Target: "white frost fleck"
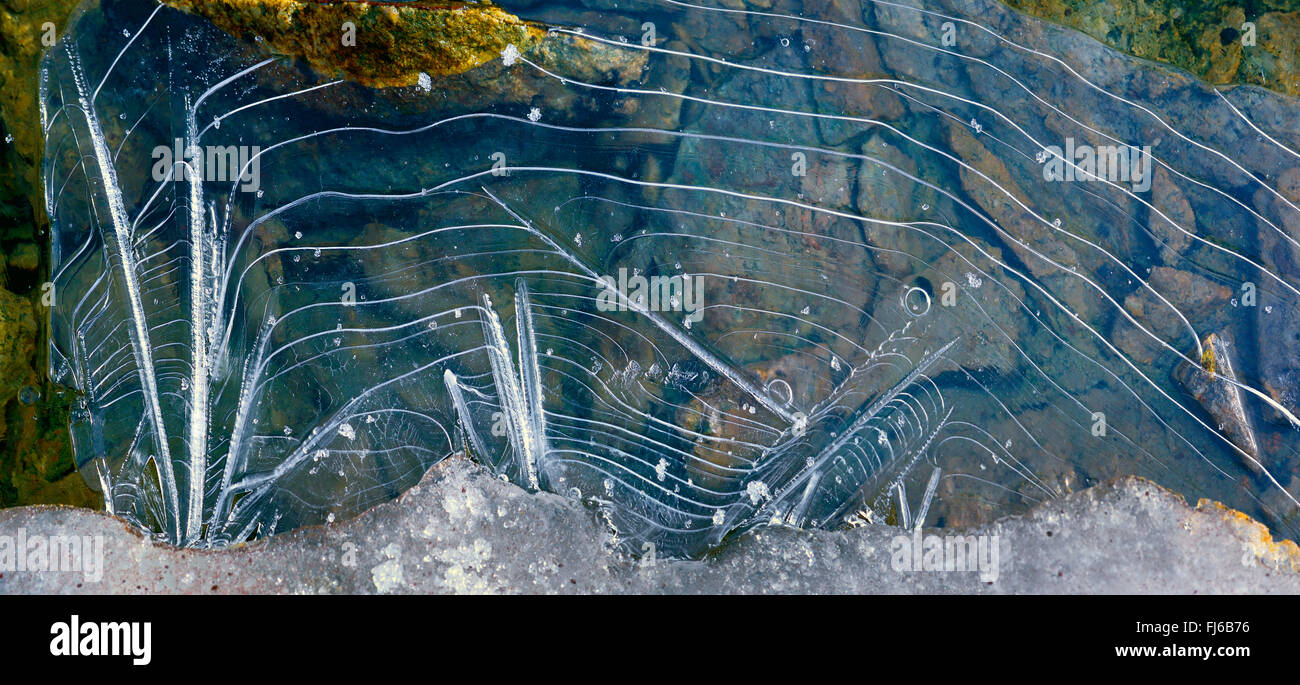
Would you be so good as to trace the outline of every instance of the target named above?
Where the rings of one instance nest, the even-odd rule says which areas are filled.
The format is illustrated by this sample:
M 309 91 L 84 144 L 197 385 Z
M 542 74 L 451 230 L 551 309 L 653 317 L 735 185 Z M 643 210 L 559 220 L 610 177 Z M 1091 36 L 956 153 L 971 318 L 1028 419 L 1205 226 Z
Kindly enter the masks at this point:
M 401 548 L 395 543 L 391 543 L 384 548 L 383 553 L 390 559 L 371 569 L 372 579 L 379 593 L 389 593 L 404 585 L 403 569 L 400 562 Z
M 503 66 L 511 66 L 515 64 L 521 54 L 519 50 L 513 43 L 506 45 L 501 54 Z
M 491 571 L 492 545 L 488 540 L 476 539 L 472 543 L 436 551 L 435 556 L 438 561 L 448 565 L 443 575 L 443 584 L 448 591 L 457 594 L 484 594 L 502 591 Z
M 443 499 L 442 506 L 447 513 L 450 519 L 454 522 L 476 515 L 485 510 L 488 504 L 481 491 L 473 488 L 467 488 L 466 492 L 453 492 Z

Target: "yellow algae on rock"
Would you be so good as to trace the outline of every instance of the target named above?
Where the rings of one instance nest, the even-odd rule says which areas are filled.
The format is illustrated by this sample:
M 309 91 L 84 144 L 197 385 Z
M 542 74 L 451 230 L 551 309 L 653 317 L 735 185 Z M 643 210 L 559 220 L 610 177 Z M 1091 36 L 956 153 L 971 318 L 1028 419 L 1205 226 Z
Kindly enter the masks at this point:
M 1294 572 L 1300 572 L 1300 546 L 1290 540 L 1275 541 L 1265 525 L 1253 519 L 1244 513 L 1230 508 L 1216 501 L 1203 498 L 1197 502 L 1197 510 L 1217 515 L 1234 530 L 1243 543 L 1243 563 L 1254 560 L 1269 568 Z
M 1205 339 L 1201 360 L 1201 364 L 1204 370 L 1213 375 L 1216 373 L 1216 364 L 1213 343 L 1213 333 Z
M 1115 49 L 1129 54 L 1187 70 L 1209 83 L 1218 85 L 1239 84 L 1257 85 L 1292 96 L 1300 95 L 1300 52 L 1295 46 L 1300 30 L 1300 11 L 1273 11 L 1274 7 L 1231 2 L 1187 2 L 1183 0 L 1113 0 L 1109 3 L 1086 0 L 1002 0 L 1006 4 L 1019 11 L 1078 30 Z
M 399 6 L 367 3 L 315 3 L 296 0 L 164 0 L 165 4 L 205 18 L 231 35 L 260 37 L 275 52 L 306 60 L 314 69 L 374 87 L 410 86 L 419 83 L 421 74 L 444 76 L 466 72 L 498 57 L 509 43 L 523 50 L 545 35 L 544 31 L 495 6 L 456 2 L 436 4 L 411 3 Z

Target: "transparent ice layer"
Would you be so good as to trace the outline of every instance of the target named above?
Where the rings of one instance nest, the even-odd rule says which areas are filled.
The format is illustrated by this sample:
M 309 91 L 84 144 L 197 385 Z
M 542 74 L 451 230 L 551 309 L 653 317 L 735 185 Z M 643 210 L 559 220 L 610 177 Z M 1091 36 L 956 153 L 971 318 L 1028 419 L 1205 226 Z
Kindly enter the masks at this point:
M 1121 474 L 1140 474 L 1194 496 L 1211 496 L 1296 534 L 1297 382 L 1300 377 L 1300 134 L 1296 101 L 1254 88 L 1215 88 L 988 2 L 774 2 L 764 10 L 675 2 L 514 3 L 519 16 L 553 27 L 541 41 L 455 77 L 424 74 L 410 87 L 373 88 L 315 70 L 293 56 L 149 0 L 103 0 L 84 13 L 43 64 L 47 204 L 54 229 L 51 376 L 80 393 L 72 427 L 78 464 L 114 512 L 176 544 L 216 547 L 353 514 L 410 488 L 431 465 L 461 450 L 518 485 L 579 497 L 600 507 L 631 549 L 696 557 L 735 531 L 761 524 L 955 526 L 984 522 Z

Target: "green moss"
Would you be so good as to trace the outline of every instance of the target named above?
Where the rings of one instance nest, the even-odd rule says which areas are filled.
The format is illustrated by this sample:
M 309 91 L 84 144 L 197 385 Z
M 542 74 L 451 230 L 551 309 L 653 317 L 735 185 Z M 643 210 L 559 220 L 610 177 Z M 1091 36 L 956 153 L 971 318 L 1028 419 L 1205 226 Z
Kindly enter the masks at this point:
M 68 434 L 69 409 L 72 399 L 70 395 L 51 390 L 49 396 L 43 395 L 29 406 L 14 399 L 4 406 L 4 435 L 0 436 L 0 507 L 36 504 L 64 504 L 102 509 L 102 498 L 87 486 L 80 473 L 76 470 Z
M 37 311 L 30 299 L 0 289 L 0 506 L 43 503 L 93 506 L 97 504 L 97 496 L 91 492 L 75 469 L 68 433 L 69 398 L 44 382 L 45 374 L 37 370 L 39 334 Z
M 48 235 L 40 175 L 43 147 L 38 108 L 38 65 L 46 46 L 44 37 L 60 37 L 80 0 L 0 0 L 0 138 L 12 137 L 0 149 L 0 246 L 6 254 L 0 256 L 0 284 L 18 293 L 0 292 L 0 507 L 42 503 L 100 507 L 99 496 L 89 489 L 74 466 L 69 440 L 67 400 L 48 384 L 45 374 L 47 329 L 45 318 L 31 303 L 40 295 L 37 287 L 47 274 Z M 25 387 L 28 403 L 18 400 L 17 393 Z
M 55 30 L 51 37 L 60 37 L 72 12 L 79 4 L 79 0 L 0 0 L 0 118 L 3 122 L 0 138 L 12 136 L 12 141 L 4 142 L 0 158 L 5 181 L 0 190 L 0 245 L 7 249 L 16 241 L 32 241 L 46 225 L 40 179 L 40 164 L 43 153 L 43 143 L 39 121 L 37 76 L 39 61 L 45 49 L 46 26 L 51 23 Z

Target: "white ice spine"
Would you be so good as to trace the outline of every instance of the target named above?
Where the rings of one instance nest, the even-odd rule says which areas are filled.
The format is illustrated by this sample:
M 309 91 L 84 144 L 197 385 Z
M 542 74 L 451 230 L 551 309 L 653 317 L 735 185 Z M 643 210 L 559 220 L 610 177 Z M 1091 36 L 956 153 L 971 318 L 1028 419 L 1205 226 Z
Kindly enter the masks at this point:
M 165 426 L 161 411 L 148 325 L 145 319 L 131 229 L 115 167 L 99 120 L 88 92 L 88 88 L 78 55 L 69 49 L 69 64 L 78 93 L 80 110 L 85 119 L 94 152 L 94 162 L 99 169 L 113 230 L 103 233 L 105 246 L 117 256 L 121 271 L 122 284 L 129 305 L 131 346 L 139 374 L 144 404 L 153 426 L 153 434 L 157 453 L 154 457 L 166 510 L 169 514 L 170 539 L 180 541 L 181 523 L 179 517 L 178 494 Z
M 207 346 L 208 338 L 208 306 L 205 287 L 208 239 L 205 233 L 205 213 L 203 205 L 203 189 L 200 169 L 188 168 L 186 174 L 188 178 L 189 238 L 191 257 L 189 278 L 191 310 L 192 393 L 189 404 L 188 506 L 183 540 L 187 545 L 195 542 L 201 534 L 207 464 L 208 400 L 210 364 Z M 194 109 L 187 106 L 186 150 L 193 150 L 198 154 L 198 131 Z
M 498 315 L 493 309 L 490 297 L 484 293 L 483 298 L 485 312 L 483 325 L 489 357 L 509 438 L 530 487 L 534 489 L 539 489 L 537 466 L 539 458 L 537 451 L 541 441 L 532 434 L 540 426 L 544 430 L 544 422 L 539 416 L 535 421 L 528 416 L 528 407 L 520 377 L 514 370 L 510 352 Z

